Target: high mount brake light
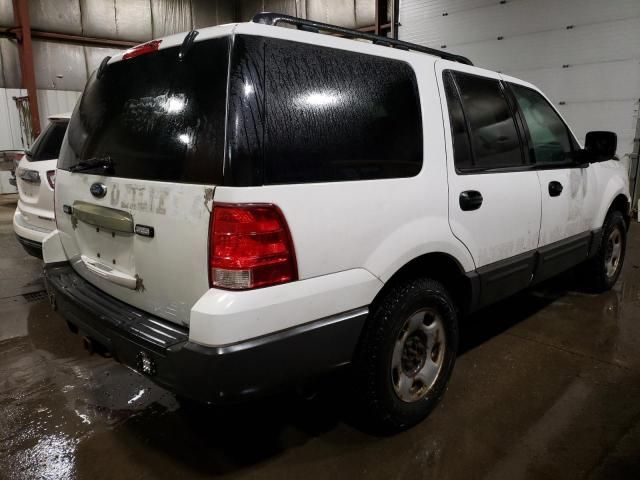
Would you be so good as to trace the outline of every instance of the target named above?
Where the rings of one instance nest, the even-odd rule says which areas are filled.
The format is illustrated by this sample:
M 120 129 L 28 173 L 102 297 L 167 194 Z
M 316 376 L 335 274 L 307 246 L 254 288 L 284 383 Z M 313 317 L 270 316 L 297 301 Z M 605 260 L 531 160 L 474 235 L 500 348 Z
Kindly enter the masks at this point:
M 130 59 L 142 55 L 152 52 L 157 51 L 162 40 L 153 40 L 143 44 L 135 46 L 125 51 L 122 58 L 124 60 Z
M 286 220 L 278 207 L 270 204 L 214 204 L 210 226 L 209 251 L 210 283 L 211 287 L 236 290 L 252 289 L 290 282 L 298 279 L 294 248 Z

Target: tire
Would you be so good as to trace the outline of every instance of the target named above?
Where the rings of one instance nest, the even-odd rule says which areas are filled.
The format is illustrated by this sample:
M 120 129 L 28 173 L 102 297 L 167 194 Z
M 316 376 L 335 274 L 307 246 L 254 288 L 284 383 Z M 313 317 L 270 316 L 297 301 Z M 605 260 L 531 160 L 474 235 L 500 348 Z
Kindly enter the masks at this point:
M 356 407 L 366 427 L 385 434 L 402 431 L 420 422 L 431 412 L 445 392 L 456 358 L 458 339 L 458 329 L 456 309 L 448 293 L 441 283 L 430 279 L 422 278 L 400 284 L 386 293 L 372 310 L 362 335 L 354 361 L 354 384 L 357 390 L 358 403 Z
M 596 254 L 590 259 L 583 264 L 581 271 L 583 281 L 587 290 L 596 293 L 600 293 L 611 289 L 618 279 L 622 269 L 625 256 L 627 236 L 626 222 L 621 212 L 614 210 L 608 213 L 603 226 L 602 235 Z

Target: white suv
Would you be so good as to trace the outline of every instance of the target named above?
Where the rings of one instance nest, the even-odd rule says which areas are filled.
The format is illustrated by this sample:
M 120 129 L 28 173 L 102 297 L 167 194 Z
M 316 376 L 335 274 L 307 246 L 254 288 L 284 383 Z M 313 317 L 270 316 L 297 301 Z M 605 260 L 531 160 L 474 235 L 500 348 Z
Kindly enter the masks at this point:
M 104 61 L 90 79 L 72 117 L 58 165 L 56 196 L 57 229 L 44 242 L 46 279 L 52 303 L 89 344 L 178 393 L 207 402 L 232 402 L 350 364 L 362 409 L 377 426 L 391 431 L 405 428 L 425 417 L 443 394 L 455 361 L 460 317 L 577 265 L 588 270 L 593 289 L 610 289 L 621 271 L 629 218 L 628 180 L 623 166 L 615 159 L 615 133 L 590 132 L 584 150 L 550 102 L 529 83 L 476 67 L 463 57 L 323 24 L 272 14 L 259 14 L 253 22 L 220 26 L 155 40 Z M 278 28 L 276 22 L 299 28 Z
M 42 241 L 55 228 L 53 199 L 54 195 L 55 177 L 57 160 L 70 117 L 69 113 L 49 117 L 49 123 L 35 141 L 30 150 L 27 150 L 20 160 L 15 171 L 17 188 L 19 195 L 18 204 L 13 217 L 13 228 L 18 240 L 30 255 L 42 257 Z

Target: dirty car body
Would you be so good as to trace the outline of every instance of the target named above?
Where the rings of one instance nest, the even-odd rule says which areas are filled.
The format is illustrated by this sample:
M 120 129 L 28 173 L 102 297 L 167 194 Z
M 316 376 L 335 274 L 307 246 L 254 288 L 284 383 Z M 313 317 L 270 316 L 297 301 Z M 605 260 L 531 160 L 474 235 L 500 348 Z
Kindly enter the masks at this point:
M 429 265 L 452 269 L 449 276 L 462 291 L 453 295 L 464 314 L 581 262 L 594 253 L 605 217 L 615 199 L 628 199 L 628 187 L 615 160 L 566 173 L 565 183 L 577 182 L 570 203 L 545 215 L 545 199 L 533 158 L 513 172 L 459 171 L 454 162 L 446 84 L 450 71 L 484 77 L 504 89 L 507 82 L 536 89 L 525 82 L 435 56 L 292 29 L 245 23 L 203 29 L 196 33 L 175 35 L 139 46 L 106 61 L 91 77 L 73 114 L 58 164 L 56 199 L 57 230 L 46 238 L 44 250 L 46 282 L 52 301 L 73 328 L 129 366 L 178 393 L 207 402 L 226 402 L 300 381 L 351 363 L 373 307 L 395 283 Z M 523 136 L 502 142 L 514 127 L 504 123 L 494 140 L 519 153 Z M 459 192 L 478 188 L 485 195 L 481 210 L 473 197 L 463 206 Z M 550 255 L 567 250 L 571 255 L 549 267 Z M 580 194 L 590 209 L 579 210 Z M 575 151 L 581 148 L 567 127 Z M 511 196 L 521 195 L 518 209 Z M 579 168 L 573 160 L 565 169 Z

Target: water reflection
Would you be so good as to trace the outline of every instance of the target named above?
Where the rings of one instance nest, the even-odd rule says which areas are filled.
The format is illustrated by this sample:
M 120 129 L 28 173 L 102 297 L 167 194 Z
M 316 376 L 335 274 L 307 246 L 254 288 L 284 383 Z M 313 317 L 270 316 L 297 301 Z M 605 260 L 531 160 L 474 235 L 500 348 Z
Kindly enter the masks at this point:
M 62 434 L 55 434 L 42 437 L 33 447 L 22 451 L 16 461 L 18 468 L 13 469 L 12 474 L 14 475 L 20 472 L 23 478 L 35 478 L 60 479 L 73 478 L 75 470 L 75 460 L 76 448 L 78 441 Z
M 175 95 L 173 96 L 163 95 L 157 98 L 160 99 L 159 103 L 164 109 L 168 113 L 178 113 L 184 110 L 186 103 L 184 95 Z
M 322 107 L 335 105 L 341 103 L 343 97 L 339 93 L 333 90 L 324 90 L 322 91 L 312 91 L 296 98 L 295 102 L 298 107 L 304 108 L 308 106 Z

